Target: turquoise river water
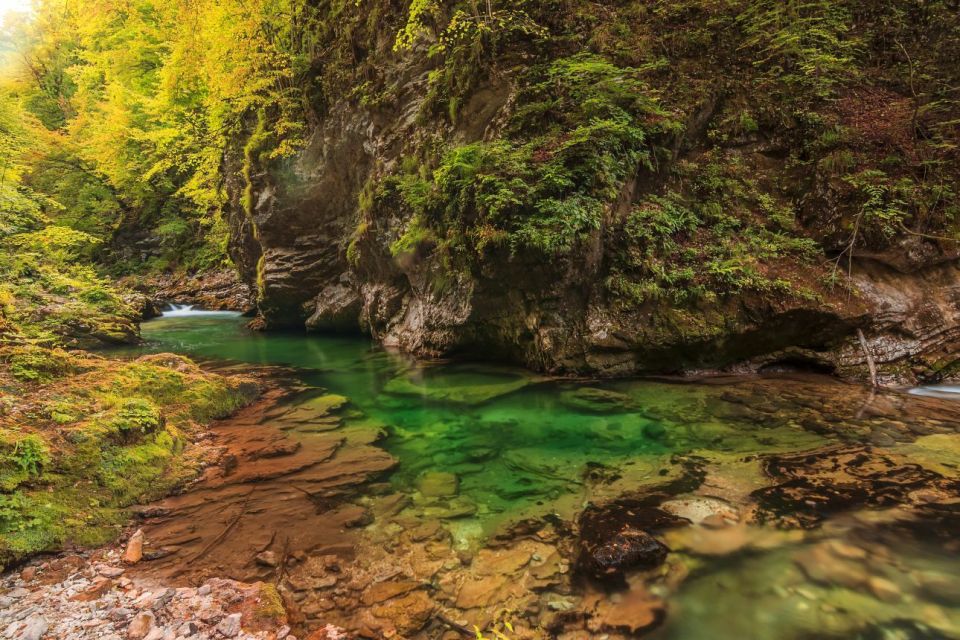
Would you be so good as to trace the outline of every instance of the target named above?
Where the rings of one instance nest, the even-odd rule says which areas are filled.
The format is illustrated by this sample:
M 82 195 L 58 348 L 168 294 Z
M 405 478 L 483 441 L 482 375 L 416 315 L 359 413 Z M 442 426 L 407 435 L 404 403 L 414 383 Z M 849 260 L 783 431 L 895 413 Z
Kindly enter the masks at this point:
M 789 373 L 695 381 L 634 379 L 609 381 L 554 379 L 511 367 L 451 362 L 419 363 L 355 337 L 255 333 L 236 314 L 174 314 L 144 323 L 145 352 L 174 352 L 206 360 L 291 367 L 299 385 L 346 398 L 341 429 L 366 423 L 383 431 L 374 446 L 392 455 L 395 465 L 351 494 L 350 501 L 376 514 L 356 529 L 356 545 L 371 549 L 356 560 L 355 577 L 395 563 L 424 587 L 382 604 L 350 590 L 284 593 L 303 607 L 305 627 L 331 621 L 366 637 L 389 636 L 385 624 L 401 637 L 457 638 L 457 624 L 494 628 L 507 620 L 515 630 L 510 637 L 613 638 L 641 636 L 690 640 L 825 638 L 960 638 L 960 403 L 945 392 L 922 395 L 872 390 L 823 376 Z M 648 528 L 670 550 L 663 564 L 628 568 L 614 585 L 582 572 L 584 509 L 631 510 L 624 497 L 679 518 L 680 525 Z M 537 569 L 542 557 L 557 557 L 555 574 Z M 437 570 L 422 570 L 425 558 L 437 559 Z M 394 549 L 381 558 L 375 550 Z

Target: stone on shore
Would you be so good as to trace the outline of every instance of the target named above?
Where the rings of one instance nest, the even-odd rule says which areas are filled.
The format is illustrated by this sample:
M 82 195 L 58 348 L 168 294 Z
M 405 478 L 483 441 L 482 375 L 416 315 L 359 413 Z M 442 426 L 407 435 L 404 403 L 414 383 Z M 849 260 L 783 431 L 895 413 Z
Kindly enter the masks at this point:
M 152 630 L 155 624 L 155 617 L 153 613 L 148 611 L 144 611 L 134 616 L 127 630 L 127 637 L 131 640 L 144 640 Z
M 123 561 L 129 564 L 136 564 L 142 559 L 143 555 L 144 534 L 139 528 L 130 538 L 127 544 L 123 557 Z

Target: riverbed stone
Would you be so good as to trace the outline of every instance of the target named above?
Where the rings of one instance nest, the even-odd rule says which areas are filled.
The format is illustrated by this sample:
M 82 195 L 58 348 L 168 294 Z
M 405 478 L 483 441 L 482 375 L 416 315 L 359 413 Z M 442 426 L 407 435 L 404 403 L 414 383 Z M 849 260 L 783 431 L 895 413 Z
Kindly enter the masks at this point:
M 256 563 L 261 566 L 273 568 L 279 564 L 279 560 L 276 553 L 268 550 L 269 551 L 264 551 L 258 554 L 255 558 Z
M 621 580 L 625 570 L 635 567 L 653 567 L 662 563 L 670 550 L 649 531 L 686 524 L 686 521 L 655 507 L 647 506 L 629 501 L 613 501 L 615 502 L 600 506 L 591 506 L 584 510 L 579 519 L 580 534 L 577 566 L 580 571 L 599 579 Z
M 412 634 L 423 628 L 431 617 L 436 606 L 430 597 L 423 590 L 418 590 L 401 597 L 392 599 L 383 604 L 372 606 L 371 611 L 373 615 L 386 623 L 383 628 L 392 628 L 394 632 L 403 636 Z
M 459 488 L 459 479 L 455 474 L 447 472 L 437 471 L 431 471 L 420 476 L 417 481 L 417 487 L 421 494 L 426 497 L 449 497 L 457 495 Z
M 899 587 L 894 583 L 888 579 L 877 576 L 871 576 L 868 580 L 867 585 L 871 593 L 878 599 L 884 602 L 889 603 L 899 602 L 902 598 L 902 593 Z
M 922 592 L 934 600 L 940 603 L 952 606 L 960 606 L 960 580 L 953 576 L 934 571 L 925 571 L 915 573 L 915 579 L 919 586 Z
M 378 604 L 413 591 L 421 586 L 419 582 L 408 580 L 394 581 L 376 583 L 367 588 L 362 595 L 361 600 L 367 606 Z
M 560 401 L 567 406 L 576 410 L 604 414 L 620 413 L 636 411 L 637 407 L 636 403 L 632 397 L 623 393 L 605 389 L 590 387 L 580 387 L 576 389 L 561 392 L 559 396 Z

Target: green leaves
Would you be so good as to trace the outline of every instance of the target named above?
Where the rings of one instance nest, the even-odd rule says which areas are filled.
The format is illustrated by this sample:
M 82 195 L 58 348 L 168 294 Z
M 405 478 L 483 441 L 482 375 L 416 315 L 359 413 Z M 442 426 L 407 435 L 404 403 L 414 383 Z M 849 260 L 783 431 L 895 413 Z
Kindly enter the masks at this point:
M 822 97 L 829 96 L 835 86 L 857 73 L 855 61 L 862 45 L 857 39 L 850 36 L 852 17 L 843 4 L 830 0 L 750 0 L 737 20 L 746 34 L 740 48 L 754 53 L 753 64 L 780 82 L 803 84 L 811 88 Z
M 446 149 L 433 172 L 416 171 L 392 178 L 403 201 L 417 221 L 404 236 L 402 246 L 408 249 L 410 238 L 423 238 L 422 227 L 431 227 L 439 249 L 479 256 L 490 246 L 507 246 L 512 252 L 533 251 L 548 256 L 559 256 L 574 249 L 584 239 L 599 229 L 606 207 L 616 199 L 626 179 L 641 167 L 652 168 L 651 138 L 677 132 L 681 126 L 659 107 L 656 96 L 643 82 L 637 69 L 618 67 L 600 56 L 580 54 L 530 69 L 523 77 L 515 109 L 502 136 L 493 140 L 459 145 Z

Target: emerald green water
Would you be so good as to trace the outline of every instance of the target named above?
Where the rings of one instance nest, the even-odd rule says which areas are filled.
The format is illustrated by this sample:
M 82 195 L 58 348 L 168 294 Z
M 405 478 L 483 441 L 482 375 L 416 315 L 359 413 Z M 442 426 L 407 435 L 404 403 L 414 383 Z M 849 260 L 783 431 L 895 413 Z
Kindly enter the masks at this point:
M 456 549 L 474 549 L 521 519 L 551 517 L 573 523 L 583 506 L 674 484 L 683 499 L 716 498 L 740 510 L 743 526 L 719 530 L 694 526 L 670 535 L 671 570 L 653 579 L 652 590 L 669 602 L 670 615 L 656 637 L 684 639 L 856 637 L 873 638 L 960 637 L 960 588 L 930 597 L 924 584 L 960 579 L 956 545 L 943 543 L 958 520 L 953 514 L 960 501 L 960 451 L 955 434 L 959 415 L 948 401 L 872 390 L 821 377 L 796 375 L 719 379 L 697 383 L 649 380 L 592 381 L 551 379 L 513 368 L 469 363 L 419 363 L 355 337 L 255 333 L 244 328 L 246 320 L 229 314 L 161 318 L 143 324 L 147 352 L 171 351 L 199 358 L 294 367 L 300 381 L 349 398 L 346 420 L 382 428 L 387 435 L 378 443 L 399 461 L 386 480 L 393 491 L 411 496 L 414 519 L 442 521 Z M 848 472 L 835 463 L 806 485 L 795 479 L 782 494 L 760 495 L 774 481 L 761 470 L 763 456 L 827 450 L 831 447 L 859 448 L 857 467 Z M 929 525 L 907 526 L 898 521 L 910 506 L 909 518 L 923 517 L 930 500 L 940 509 Z M 850 488 L 848 503 L 819 512 L 833 485 Z M 886 484 L 883 475 L 921 466 L 931 470 L 924 482 L 896 477 Z M 826 565 L 856 564 L 856 576 L 816 573 L 822 555 Z M 894 584 L 900 596 L 869 594 L 878 578 Z M 863 556 L 831 551 L 827 543 L 858 547 Z M 428 485 L 436 482 L 457 484 L 431 497 Z M 577 637 L 621 637 L 600 632 Z
M 718 399 L 716 390 L 708 386 L 647 381 L 577 382 L 544 378 L 523 370 L 479 364 L 419 364 L 405 356 L 380 349 L 363 339 L 350 337 L 265 334 L 244 329 L 245 319 L 224 314 L 163 318 L 143 324 L 143 334 L 149 351 L 171 351 L 196 357 L 296 367 L 303 382 L 346 396 L 363 417 L 383 424 L 388 434 L 383 444 L 400 462 L 390 481 L 401 489 L 413 489 L 423 474 L 436 471 L 454 473 L 460 481 L 459 496 L 476 507 L 480 527 L 486 531 L 503 520 L 498 514 L 515 515 L 584 489 L 586 472 L 607 469 L 611 473 L 662 474 L 671 455 L 707 449 L 715 453 L 749 454 L 810 448 L 826 440 L 787 423 L 756 426 L 752 416 L 738 416 L 741 406 Z M 576 395 L 584 390 L 611 392 L 599 402 Z

